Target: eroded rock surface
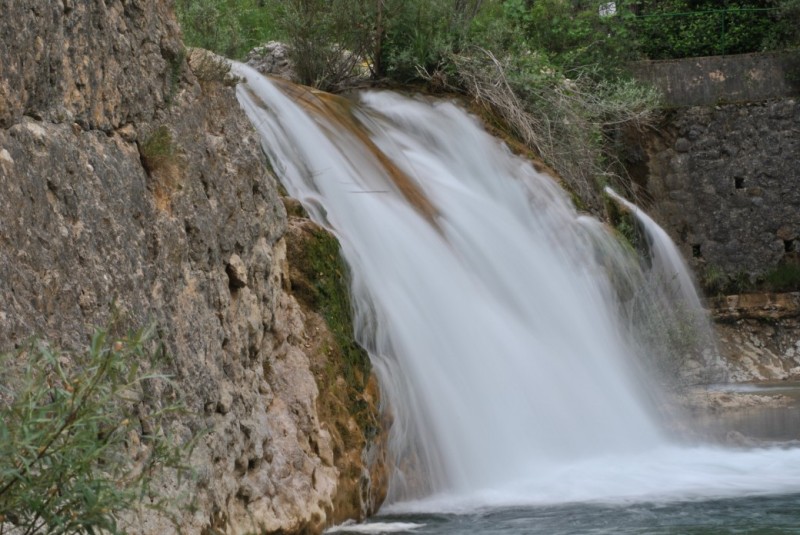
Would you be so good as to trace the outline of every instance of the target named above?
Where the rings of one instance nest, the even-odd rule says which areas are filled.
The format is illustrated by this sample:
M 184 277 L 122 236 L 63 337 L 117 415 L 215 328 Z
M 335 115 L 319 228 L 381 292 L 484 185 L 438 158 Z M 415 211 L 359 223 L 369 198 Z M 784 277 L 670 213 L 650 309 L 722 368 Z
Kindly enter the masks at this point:
M 58 122 L 75 122 L 86 128 L 110 131 L 131 122 L 151 119 L 156 111 L 172 98 L 177 88 L 177 75 L 181 65 L 182 47 L 178 25 L 172 13 L 171 2 L 156 2 L 152 0 L 116 0 L 104 2 L 85 2 L 77 0 L 3 0 L 0 27 L 0 116 L 0 126 L 7 127 L 26 115 Z
M 152 0 L 108 0 L 98 3 L 40 0 L 4 1 L 0 21 L 0 252 L 0 350 L 10 350 L 33 335 L 65 348 L 85 348 L 92 330 L 108 321 L 112 302 L 126 312 L 133 327 L 153 320 L 173 360 L 169 366 L 188 411 L 173 423 L 180 437 L 201 436 L 190 463 L 198 470 L 198 479 L 181 484 L 166 474 L 157 491 L 167 495 L 189 495 L 197 508 L 176 511 L 186 533 L 317 532 L 332 521 L 361 516 L 378 504 L 381 490 L 370 482 L 365 440 L 337 441 L 335 427 L 351 425 L 349 414 L 320 411 L 320 380 L 340 381 L 338 374 L 323 377 L 316 370 L 329 364 L 319 348 L 328 326 L 311 310 L 303 310 L 292 295 L 286 253 L 286 215 L 274 178 L 269 174 L 256 136 L 236 102 L 231 79 L 196 58 L 187 63 L 169 3 Z M 164 518 L 146 513 L 131 524 L 134 533 L 171 533 L 176 528 Z M 377 392 L 366 377 L 358 399 L 377 422 Z
M 721 353 L 725 356 L 724 362 L 730 382 L 741 382 L 785 380 L 800 380 L 800 294 L 796 293 L 781 294 L 749 294 L 723 297 L 712 302 L 712 314 L 715 320 Z
M 249 52 L 246 59 L 246 63 L 253 68 L 263 74 L 277 76 L 293 82 L 297 82 L 298 78 L 293 64 L 291 60 L 288 45 L 276 41 L 272 41 L 260 46 L 256 47 Z

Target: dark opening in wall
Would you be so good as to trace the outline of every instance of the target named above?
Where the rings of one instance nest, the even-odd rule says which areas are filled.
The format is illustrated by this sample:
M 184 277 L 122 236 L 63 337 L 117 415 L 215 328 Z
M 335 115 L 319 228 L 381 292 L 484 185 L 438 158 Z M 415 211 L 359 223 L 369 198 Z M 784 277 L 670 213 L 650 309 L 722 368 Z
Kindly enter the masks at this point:
M 702 257 L 701 246 L 700 244 L 693 244 L 692 247 L 692 254 L 693 258 L 700 258 Z
M 784 240 L 784 248 L 786 253 L 795 251 L 795 240 Z
M 743 189 L 744 187 L 744 178 L 742 177 L 735 177 L 734 180 L 736 189 Z

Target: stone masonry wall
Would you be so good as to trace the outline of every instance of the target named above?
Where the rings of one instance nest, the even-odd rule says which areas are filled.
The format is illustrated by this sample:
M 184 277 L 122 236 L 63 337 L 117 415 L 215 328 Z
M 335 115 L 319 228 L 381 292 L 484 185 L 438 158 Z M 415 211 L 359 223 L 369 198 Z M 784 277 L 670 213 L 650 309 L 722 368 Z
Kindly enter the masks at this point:
M 724 102 L 750 102 L 795 96 L 800 92 L 800 54 L 796 51 L 784 52 L 760 53 L 635 62 L 631 67 L 634 76 L 641 81 L 662 89 L 666 106 L 711 106 Z
M 667 108 L 660 125 L 643 135 L 627 133 L 628 167 L 634 179 L 639 201 L 669 233 L 689 262 L 708 297 L 727 374 L 731 381 L 749 381 L 797 379 L 800 375 L 800 331 L 798 325 L 797 294 L 761 293 L 723 296 L 719 294 L 766 288 L 762 283 L 779 269 L 800 271 L 800 112 L 797 53 L 756 54 L 641 63 L 633 69 L 638 79 L 651 83 L 663 91 Z M 785 289 L 797 290 L 797 283 L 789 283 Z
M 645 206 L 668 231 L 701 278 L 711 273 L 731 279 L 736 277 L 757 278 L 775 268 L 780 262 L 793 261 L 800 249 L 800 149 L 800 105 L 796 99 L 786 99 L 745 104 L 681 108 L 666 112 L 663 124 L 643 137 L 643 145 L 632 144 L 632 158 L 640 165 L 632 166 Z

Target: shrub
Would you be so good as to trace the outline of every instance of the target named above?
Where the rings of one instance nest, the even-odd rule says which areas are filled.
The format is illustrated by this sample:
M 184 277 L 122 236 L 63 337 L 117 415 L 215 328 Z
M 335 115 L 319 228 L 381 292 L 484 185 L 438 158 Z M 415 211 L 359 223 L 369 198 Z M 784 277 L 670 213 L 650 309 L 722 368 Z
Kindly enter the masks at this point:
M 397 81 L 403 82 L 419 78 L 419 71 L 432 72 L 444 67 L 451 53 L 461 51 L 467 44 L 471 22 L 478 14 L 482 6 L 481 0 L 388 0 L 385 4 L 381 27 L 379 27 L 381 45 L 375 48 L 373 62 L 379 66 L 376 70 L 379 75 L 385 75 Z
M 452 56 L 459 84 L 470 96 L 490 109 L 505 122 L 514 134 L 535 151 L 564 178 L 564 185 L 586 205 L 597 207 L 597 194 L 606 183 L 620 180 L 614 172 L 623 166 L 616 165 L 617 158 L 611 133 L 613 128 L 626 123 L 643 129 L 654 120 L 660 97 L 656 91 L 623 78 L 597 81 L 590 75 L 579 73 L 577 78 L 567 78 L 541 54 L 527 50 L 511 53 L 499 58 L 484 48 L 470 54 Z
M 783 47 L 791 36 L 779 6 L 783 2 L 767 0 L 746 0 L 721 2 L 706 0 L 693 1 L 683 0 L 670 0 L 665 2 L 644 2 L 640 11 L 641 15 L 635 20 L 634 28 L 639 37 L 639 45 L 643 53 L 651 59 L 661 59 L 755 52 Z
M 501 20 L 505 28 L 513 28 L 517 34 L 516 41 L 525 43 L 525 47 L 545 53 L 549 61 L 572 76 L 571 70 L 590 67 L 597 73 L 607 76 L 614 76 L 625 70 L 625 62 L 639 57 L 630 32 L 628 21 L 632 16 L 631 12 L 620 8 L 615 16 L 601 16 L 596 3 L 587 6 L 580 2 L 564 2 L 560 0 L 543 0 L 532 3 L 525 0 L 507 0 L 503 5 Z
M 176 4 L 178 16 L 184 36 L 187 45 L 206 49 L 230 58 L 243 58 L 250 49 L 278 37 L 274 22 L 282 4 L 277 0 L 178 0 Z
M 784 291 L 796 291 L 800 290 L 800 265 L 791 263 L 784 263 L 779 265 L 764 276 L 764 285 L 768 290 L 777 292 Z
M 286 0 L 276 20 L 289 45 L 296 71 L 301 83 L 325 90 L 337 90 L 359 74 L 357 67 L 371 50 L 373 36 L 372 29 L 373 5 L 367 0 Z
M 796 47 L 800 42 L 797 18 L 800 8 L 800 0 L 728 0 L 721 2 L 714 0 L 616 0 L 616 14 L 602 17 L 598 11 L 599 2 L 548 0 L 507 0 L 491 14 L 494 28 L 515 29 L 517 42 L 524 41 L 528 48 L 544 52 L 550 61 L 571 75 L 571 70 L 592 65 L 599 74 L 608 77 L 625 71 L 625 63 L 639 58 L 662 59 L 753 52 Z
M 160 388 L 171 388 L 163 375 L 144 370 L 156 365 L 163 352 L 152 349 L 153 327 L 122 336 L 113 336 L 110 330 L 97 330 L 87 351 L 75 355 L 52 350 L 45 342 L 33 342 L 18 352 L 0 356 L 0 532 L 10 524 L 21 534 L 120 533 L 119 516 L 140 506 L 164 508 L 165 502 L 158 499 L 144 500 L 159 469 L 174 468 L 185 474 L 184 460 L 191 446 L 177 444 L 166 430 L 167 417 L 179 408 L 178 404 L 157 409 L 158 401 L 147 396 Z

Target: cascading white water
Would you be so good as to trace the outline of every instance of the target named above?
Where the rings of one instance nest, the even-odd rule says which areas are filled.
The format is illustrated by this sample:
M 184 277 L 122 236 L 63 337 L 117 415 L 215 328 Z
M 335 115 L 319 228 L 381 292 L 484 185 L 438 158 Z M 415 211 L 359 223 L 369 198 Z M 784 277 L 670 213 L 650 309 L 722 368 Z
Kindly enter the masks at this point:
M 688 266 L 675 245 L 664 230 L 656 222 L 637 206 L 618 194 L 611 187 L 606 187 L 605 192 L 632 212 L 634 216 L 643 227 L 651 254 L 653 275 L 660 278 L 662 284 L 676 294 L 677 300 L 682 301 L 692 311 L 702 311 L 703 307 L 696 292 Z
M 620 313 L 619 290 L 607 266 L 628 265 L 623 248 L 598 244 L 598 224 L 578 215 L 561 189 L 484 132 L 476 121 L 452 103 L 402 97 L 389 92 L 364 93 L 355 105 L 281 84 L 295 99 L 246 66 L 234 65 L 236 74 L 247 79 L 238 89 L 240 101 L 262 137 L 264 148 L 288 192 L 302 202 L 313 218 L 336 233 L 351 271 L 358 340 L 366 346 L 395 419 L 390 435 L 397 468 L 391 482 L 389 502 L 436 496 L 418 507 L 448 508 L 445 504 L 478 505 L 694 493 L 720 495 L 728 491 L 764 492 L 777 487 L 800 488 L 800 454 L 771 450 L 758 457 L 758 476 L 737 470 L 744 454 L 673 446 L 650 409 L 654 385 L 643 380 L 637 344 Z
M 690 270 L 678 249 L 665 230 L 640 208 L 617 193 L 611 187 L 605 187 L 605 193 L 631 213 L 640 227 L 645 243 L 648 267 L 640 284 L 635 315 L 640 319 L 644 317 L 645 321 L 634 322 L 634 337 L 644 338 L 644 351 L 655 350 L 663 368 L 682 375 L 685 382 L 699 383 L 723 382 L 725 378 L 724 367 L 720 360 L 708 315 L 699 299 Z

